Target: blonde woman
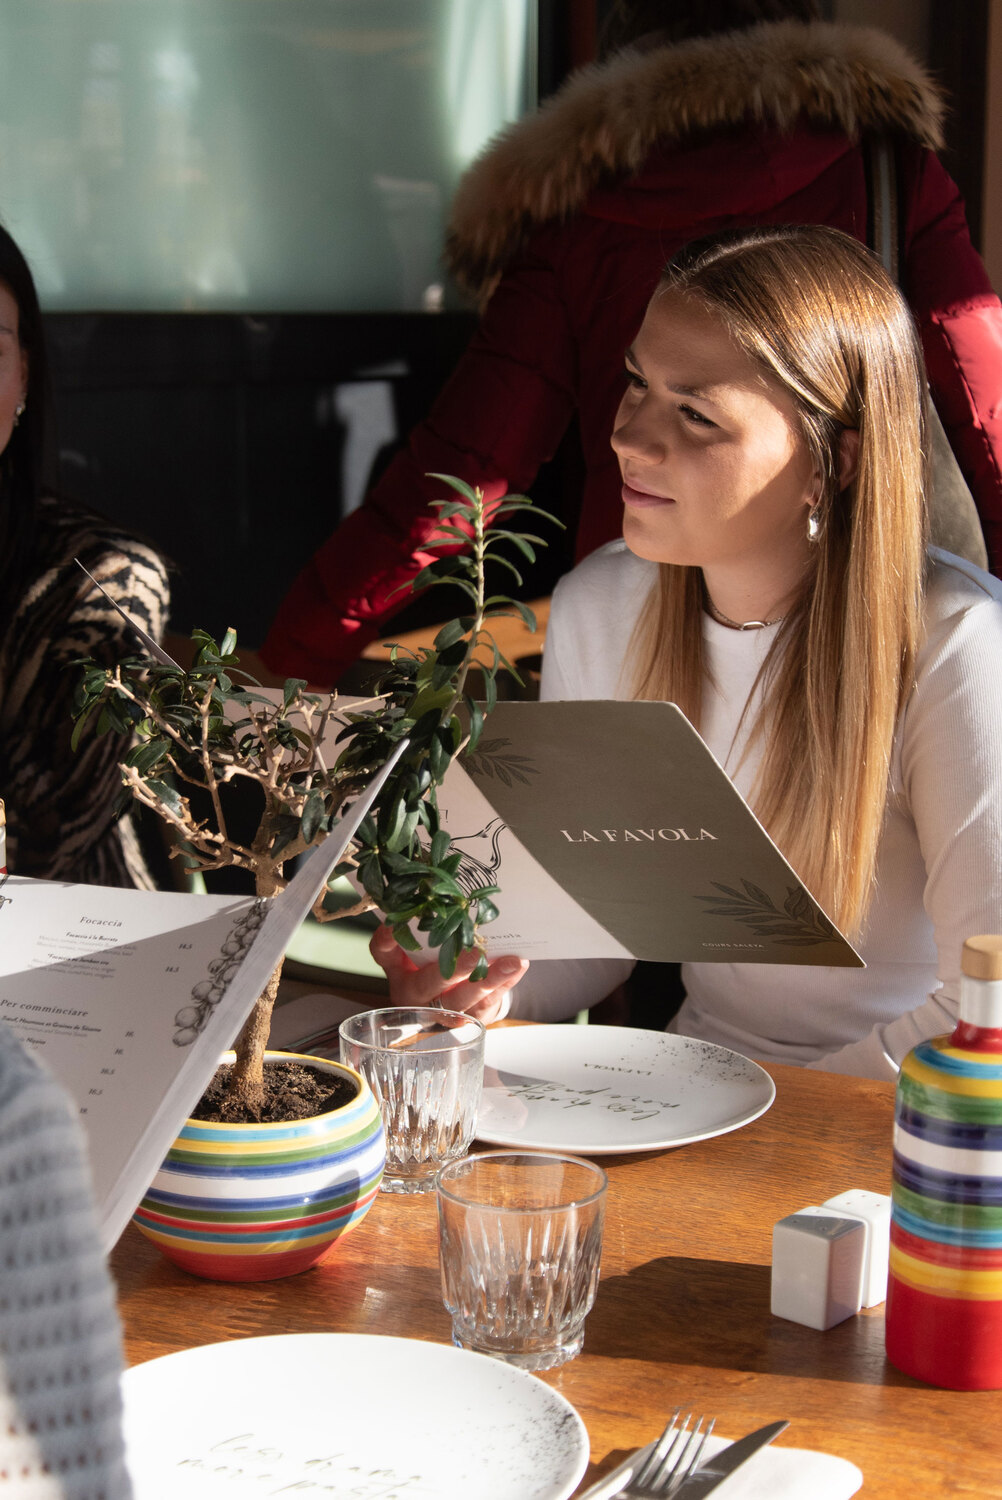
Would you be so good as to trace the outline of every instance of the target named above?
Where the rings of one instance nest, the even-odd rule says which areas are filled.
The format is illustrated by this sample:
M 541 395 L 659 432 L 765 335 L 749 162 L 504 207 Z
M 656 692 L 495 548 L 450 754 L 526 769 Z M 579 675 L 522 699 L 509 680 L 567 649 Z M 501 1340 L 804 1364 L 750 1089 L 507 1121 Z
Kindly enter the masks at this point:
M 1002 584 L 969 564 L 925 546 L 923 486 L 924 370 L 912 319 L 896 289 L 866 249 L 836 230 L 811 227 L 754 230 L 687 248 L 670 263 L 626 358 L 626 384 L 612 440 L 623 478 L 623 539 L 598 551 L 561 582 L 555 595 L 544 662 L 543 694 L 551 698 L 666 698 L 679 703 L 820 902 L 855 940 L 867 964 L 865 971 L 703 963 L 683 967 L 687 998 L 671 1027 L 761 1058 L 887 1078 L 916 1040 L 951 1028 L 956 1015 L 961 944 L 970 933 L 998 930 L 1002 890 Z M 622 964 L 537 964 L 511 996 L 515 1013 L 552 1018 L 598 1000 L 625 976 Z M 449 1003 L 470 1003 L 491 1019 L 524 966 L 503 974 L 498 960 L 484 985 L 449 990 Z M 399 993 L 438 992 L 442 981 L 380 949 Z

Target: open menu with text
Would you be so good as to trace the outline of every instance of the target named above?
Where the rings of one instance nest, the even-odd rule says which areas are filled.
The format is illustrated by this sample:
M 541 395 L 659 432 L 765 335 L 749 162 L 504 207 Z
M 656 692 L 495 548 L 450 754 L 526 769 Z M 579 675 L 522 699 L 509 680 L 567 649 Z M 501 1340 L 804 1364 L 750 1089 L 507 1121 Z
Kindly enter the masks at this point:
M 284 892 L 272 899 L 113 889 L 8 876 L 0 885 L 0 1017 L 61 1082 L 76 1103 L 87 1138 L 104 1244 L 110 1247 L 125 1226 L 174 1139 L 212 1077 L 220 1057 L 231 1044 L 391 768 L 392 760 L 370 783 L 329 837 L 305 858 Z

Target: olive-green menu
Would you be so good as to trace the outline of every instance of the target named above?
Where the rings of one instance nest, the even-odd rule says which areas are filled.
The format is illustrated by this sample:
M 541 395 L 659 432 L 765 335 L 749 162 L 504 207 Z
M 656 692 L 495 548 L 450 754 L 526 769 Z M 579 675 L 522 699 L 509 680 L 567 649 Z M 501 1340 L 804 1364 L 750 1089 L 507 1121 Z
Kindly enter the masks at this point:
M 862 967 L 862 961 L 799 879 L 697 733 L 675 705 L 660 702 L 500 702 L 489 716 L 474 754 L 449 772 L 441 797 L 446 826 L 465 858 L 459 876 L 469 889 L 496 883 L 500 917 L 484 930 L 490 947 L 540 958 L 616 956 L 665 961 L 727 961 Z

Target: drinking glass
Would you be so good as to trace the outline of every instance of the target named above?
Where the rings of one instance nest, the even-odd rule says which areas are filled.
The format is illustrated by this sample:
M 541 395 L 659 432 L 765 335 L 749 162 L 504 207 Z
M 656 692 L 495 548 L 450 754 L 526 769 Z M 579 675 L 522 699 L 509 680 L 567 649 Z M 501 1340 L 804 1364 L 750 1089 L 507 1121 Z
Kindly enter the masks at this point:
M 362 1072 L 380 1105 L 386 1139 L 386 1167 L 380 1190 L 408 1194 L 433 1191 L 438 1168 L 464 1155 L 474 1134 L 482 1089 L 485 1029 L 481 1022 L 464 1014 L 438 1007 L 381 1009 L 357 1014 L 340 1023 L 340 1060 Z
M 543 1153 L 498 1151 L 470 1157 L 443 1168 L 437 1181 L 443 1299 L 453 1321 L 453 1342 L 459 1347 L 491 1355 L 528 1370 L 548 1369 L 572 1359 L 583 1347 L 585 1318 L 593 1304 L 598 1286 L 607 1177 L 603 1170 L 588 1161 L 571 1156 Z

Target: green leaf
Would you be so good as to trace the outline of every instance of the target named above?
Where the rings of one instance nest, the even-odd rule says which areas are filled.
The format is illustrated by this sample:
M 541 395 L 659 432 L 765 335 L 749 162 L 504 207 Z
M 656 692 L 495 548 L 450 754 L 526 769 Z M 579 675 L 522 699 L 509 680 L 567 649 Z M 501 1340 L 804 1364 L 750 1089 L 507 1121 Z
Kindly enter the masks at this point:
M 226 630 L 220 646 L 220 656 L 225 657 L 230 656 L 235 650 L 237 642 L 237 638 L 236 631 L 231 627 Z
M 538 628 L 538 624 L 536 616 L 533 610 L 527 605 L 520 601 L 512 600 L 511 603 L 513 608 L 522 618 L 527 627 L 531 632 L 535 632 Z
M 409 924 L 405 923 L 396 923 L 392 929 L 394 938 L 401 947 L 410 952 L 421 952 L 421 945 L 411 931 Z
M 183 801 L 177 790 L 167 782 L 157 779 L 152 779 L 145 782 L 146 787 L 173 816 L 179 817 L 183 816 Z
M 455 907 L 437 918 L 428 931 L 429 943 L 434 947 L 439 947 L 445 940 L 459 929 L 463 922 L 465 915 L 463 907 Z
M 477 586 L 469 580 L 464 578 L 456 577 L 448 581 L 453 588 L 460 590 L 469 596 L 475 607 L 479 608 L 479 592 Z
M 380 812 L 379 823 L 380 844 L 391 851 L 395 851 L 401 847 L 407 818 L 406 805 L 395 795 Z
M 417 873 L 423 875 L 425 866 L 417 863 L 404 854 L 389 850 L 384 847 L 380 853 L 381 862 L 384 869 L 395 875 L 400 875 Z
M 430 882 L 430 889 L 435 894 L 442 894 L 451 896 L 457 900 L 464 900 L 464 894 L 458 883 L 445 873 L 444 869 L 433 873 Z
M 382 899 L 380 903 L 386 913 L 397 912 L 407 909 L 412 909 L 418 896 L 418 882 L 413 878 L 397 878 L 386 882 Z
M 411 582 L 411 588 L 416 589 L 427 587 L 434 583 L 451 577 L 455 574 L 462 571 L 467 565 L 466 559 L 462 556 L 453 554 L 439 558 L 421 570 Z
M 470 485 L 455 476 L 433 472 L 426 474 L 426 477 L 440 480 L 462 495 L 473 505 L 479 504 L 477 495 Z
M 497 919 L 499 911 L 497 907 L 489 897 L 478 893 L 477 899 L 474 905 L 474 920 L 479 924 L 486 924 Z
M 446 519 L 456 515 L 470 516 L 471 512 L 471 506 L 466 501 L 454 501 L 436 500 L 430 502 L 441 519 Z
M 323 796 L 318 791 L 311 791 L 307 799 L 300 822 L 300 832 L 304 842 L 308 845 L 312 843 L 324 820 L 325 814 L 325 804 Z
M 385 887 L 378 859 L 375 855 L 368 855 L 361 860 L 359 866 L 359 874 L 364 890 L 378 903 L 382 902 Z
M 277 859 L 281 852 L 300 835 L 300 819 L 293 814 L 283 813 L 276 819 L 275 830 L 269 851 L 272 858 Z
M 515 681 L 522 686 L 523 680 L 516 667 L 503 653 L 499 653 L 501 663 L 509 674 L 514 677 Z
M 468 648 L 464 633 L 450 644 L 438 651 L 438 657 L 436 668 L 446 667 L 451 669 L 459 666 L 465 658 L 467 649 Z
M 466 754 L 472 754 L 475 750 L 480 739 L 484 723 L 484 715 L 479 705 L 472 698 L 466 697 L 465 701 L 469 715 L 468 743 L 466 749 Z
M 438 962 L 440 972 L 445 979 L 451 979 L 455 972 L 458 956 L 459 947 L 457 934 L 451 933 L 445 940 L 439 949 Z
M 527 496 L 508 496 L 499 505 L 491 508 L 492 520 L 501 515 L 511 513 L 526 509 L 531 509 L 533 513 L 533 519 L 540 518 L 550 522 L 562 530 L 566 530 L 566 525 L 559 517 L 537 505 Z
M 419 811 L 416 805 L 407 813 L 400 836 L 401 846 L 411 849 L 419 820 Z
M 547 546 L 545 539 L 536 534 L 523 531 L 515 532 L 499 527 L 493 527 L 489 534 L 491 539 L 500 538 L 509 539 L 513 541 L 523 541 L 531 543 L 536 543 L 541 546 Z
M 441 829 L 433 836 L 430 847 L 430 859 L 432 865 L 440 865 L 447 855 L 451 845 L 451 838 L 447 831 Z
M 434 643 L 435 649 L 441 652 L 464 638 L 472 623 L 465 618 L 451 620 L 441 628 L 435 638 Z
M 120 734 L 131 734 L 136 723 L 141 721 L 144 715 L 141 709 L 129 700 L 114 698 L 106 700 L 105 706 L 110 726 Z
M 171 742 L 165 738 L 157 737 L 133 748 L 125 758 L 125 764 L 135 768 L 144 778 L 167 755 L 171 747 Z
M 300 692 L 308 685 L 305 679 L 300 679 L 290 678 L 285 681 L 283 691 L 283 710 L 287 711 L 292 703 Z
M 437 734 L 431 739 L 428 749 L 429 768 L 436 781 L 440 781 L 448 767 L 450 757 L 448 751 L 443 744 L 441 735 Z
M 454 677 L 465 660 L 467 655 L 467 643 L 465 639 L 461 639 L 440 653 L 431 678 L 431 685 L 433 689 L 440 688 Z
M 78 716 L 74 725 L 71 736 L 71 748 L 76 752 L 84 729 L 98 707 L 98 702 L 95 700 Z
M 515 565 L 508 559 L 502 555 L 496 554 L 493 558 L 494 565 L 504 567 L 513 574 L 519 587 L 523 585 L 523 577 Z
M 440 713 L 448 704 L 453 695 L 448 686 L 436 688 L 428 687 L 423 689 L 414 699 L 411 708 L 414 717 L 419 721 L 426 713 Z
M 536 562 L 536 553 L 527 537 L 514 533 L 505 531 L 495 533 L 492 537 L 492 543 L 502 539 L 509 541 L 515 547 L 531 562 Z M 492 555 L 496 558 L 496 554 L 492 552 Z
M 449 522 L 443 522 L 436 525 L 436 529 L 424 544 L 428 548 L 443 545 L 468 545 L 472 539 L 468 530 Z

